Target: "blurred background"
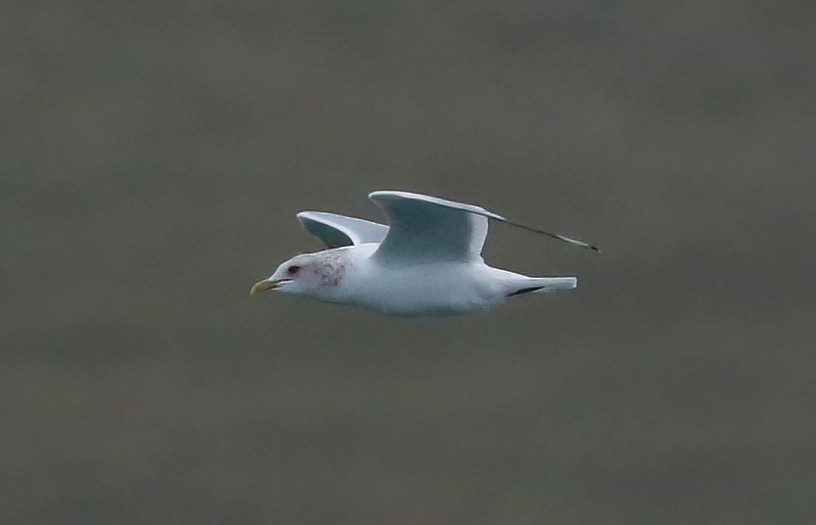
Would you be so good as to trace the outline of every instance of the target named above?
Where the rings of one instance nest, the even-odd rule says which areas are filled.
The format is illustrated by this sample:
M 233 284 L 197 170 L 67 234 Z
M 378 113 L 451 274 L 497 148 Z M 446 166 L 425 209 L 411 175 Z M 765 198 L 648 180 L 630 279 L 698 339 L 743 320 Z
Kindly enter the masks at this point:
M 816 17 L 809 3 L 588 1 L 107 2 L 6 2 L 0 10 L 0 211 L 2 338 L 0 353 L 0 522 L 19 524 L 269 523 L 508 524 L 688 524 L 813 523 L 816 518 L 816 446 L 814 224 Z M 443 319 L 397 319 L 270 294 L 249 298 L 249 287 L 294 253 L 321 248 L 294 219 L 302 208 L 384 219 L 365 194 L 372 189 L 408 189 L 482 205 L 514 220 L 598 242 L 601 256 L 502 225 L 493 225 L 484 256 L 495 265 L 533 274 L 576 274 L 581 285 L 574 293 L 523 296 L 485 315 Z

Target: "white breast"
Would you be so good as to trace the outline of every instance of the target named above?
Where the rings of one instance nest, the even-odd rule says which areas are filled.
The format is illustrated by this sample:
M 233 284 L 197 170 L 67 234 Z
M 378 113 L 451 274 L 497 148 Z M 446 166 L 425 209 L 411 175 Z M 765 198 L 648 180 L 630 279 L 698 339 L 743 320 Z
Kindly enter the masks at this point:
M 367 257 L 355 258 L 353 270 L 347 273 L 342 284 L 342 301 L 356 304 L 390 314 L 403 315 L 432 315 L 464 313 L 487 308 L 504 300 L 503 290 L 493 278 L 489 268 L 482 263 L 435 263 L 395 268 L 378 264 L 375 259 Z

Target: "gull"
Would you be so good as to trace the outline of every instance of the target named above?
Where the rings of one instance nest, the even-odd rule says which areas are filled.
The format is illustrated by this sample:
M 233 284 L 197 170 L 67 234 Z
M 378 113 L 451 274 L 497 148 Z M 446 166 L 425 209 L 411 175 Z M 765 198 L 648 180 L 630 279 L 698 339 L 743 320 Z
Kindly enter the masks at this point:
M 597 247 L 579 240 L 515 223 L 481 207 L 405 191 L 373 191 L 368 197 L 385 211 L 390 223 L 385 225 L 358 218 L 317 211 L 302 211 L 296 215 L 302 225 L 325 243 L 327 249 L 313 253 L 300 254 L 282 263 L 271 275 L 252 286 L 250 295 L 269 290 L 316 299 L 320 301 L 352 305 L 395 316 L 436 316 L 477 312 L 502 303 L 508 298 L 535 292 L 550 292 L 577 288 L 577 277 L 532 277 L 489 266 L 484 261 L 481 254 L 491 220 L 505 223 L 599 252 Z

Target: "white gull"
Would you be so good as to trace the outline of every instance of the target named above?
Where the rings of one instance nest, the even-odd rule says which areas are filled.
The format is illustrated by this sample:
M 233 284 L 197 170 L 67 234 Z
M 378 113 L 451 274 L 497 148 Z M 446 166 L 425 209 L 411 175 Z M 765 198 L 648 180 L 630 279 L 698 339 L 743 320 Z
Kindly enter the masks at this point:
M 504 302 L 506 298 L 533 292 L 548 292 L 576 288 L 577 277 L 531 277 L 492 267 L 484 263 L 481 253 L 488 230 L 489 219 L 506 223 L 599 252 L 596 246 L 558 234 L 547 232 L 512 222 L 481 207 L 403 191 L 374 191 L 368 197 L 386 211 L 389 219 L 389 226 L 362 219 L 324 212 L 304 211 L 296 215 L 303 225 L 326 244 L 328 249 L 318 252 L 298 255 L 282 263 L 271 276 L 255 284 L 250 291 L 252 295 L 270 289 L 329 302 L 355 305 L 391 315 L 424 316 L 459 314 L 480 311 Z

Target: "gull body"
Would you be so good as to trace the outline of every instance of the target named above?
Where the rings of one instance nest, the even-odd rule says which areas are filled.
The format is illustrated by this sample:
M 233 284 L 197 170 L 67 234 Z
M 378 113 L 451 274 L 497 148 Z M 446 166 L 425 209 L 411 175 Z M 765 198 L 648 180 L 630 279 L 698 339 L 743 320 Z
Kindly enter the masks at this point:
M 297 217 L 305 227 L 324 241 L 329 248 L 319 252 L 298 255 L 282 263 L 271 276 L 255 284 L 251 294 L 270 289 L 329 302 L 353 305 L 390 315 L 411 316 L 431 316 L 461 314 L 484 310 L 503 302 L 509 297 L 532 292 L 574 289 L 578 283 L 575 277 L 532 277 L 488 266 L 480 256 L 490 219 L 508 222 L 502 217 L 479 207 L 407 192 L 380 191 L 371 193 L 370 198 L 384 208 L 390 219 L 390 226 L 324 212 L 300 212 Z M 564 237 L 567 242 L 583 243 Z

